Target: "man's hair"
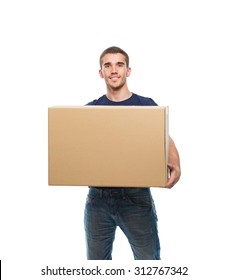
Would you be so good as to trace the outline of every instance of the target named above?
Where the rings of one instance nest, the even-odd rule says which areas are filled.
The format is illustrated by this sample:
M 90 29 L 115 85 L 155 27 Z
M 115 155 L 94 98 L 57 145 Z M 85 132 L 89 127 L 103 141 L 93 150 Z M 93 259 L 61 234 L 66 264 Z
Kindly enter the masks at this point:
M 113 46 L 111 47 L 110 47 L 106 49 L 101 53 L 100 58 L 100 66 L 102 69 L 102 61 L 103 57 L 107 54 L 115 54 L 120 53 L 125 57 L 127 69 L 129 66 L 129 57 L 127 53 L 125 51 L 118 47 L 114 46 Z

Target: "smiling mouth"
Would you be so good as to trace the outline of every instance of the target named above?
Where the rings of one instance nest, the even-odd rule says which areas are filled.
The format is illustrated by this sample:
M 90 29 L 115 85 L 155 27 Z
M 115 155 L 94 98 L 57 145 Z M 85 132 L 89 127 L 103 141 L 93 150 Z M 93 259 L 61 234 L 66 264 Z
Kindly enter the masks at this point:
M 109 78 L 112 80 L 117 80 L 119 78 L 116 76 L 114 76 Z

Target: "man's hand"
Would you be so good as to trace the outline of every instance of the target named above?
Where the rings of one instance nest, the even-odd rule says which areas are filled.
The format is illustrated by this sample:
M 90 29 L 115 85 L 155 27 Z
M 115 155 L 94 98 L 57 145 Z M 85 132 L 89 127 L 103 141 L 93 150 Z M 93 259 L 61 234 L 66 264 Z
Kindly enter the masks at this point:
M 166 187 L 168 188 L 172 188 L 179 180 L 181 175 L 181 172 L 179 166 L 171 164 L 168 164 L 169 174 L 169 176 Z
M 166 187 L 169 188 L 171 188 L 179 181 L 181 174 L 180 162 L 179 155 L 174 142 L 170 136 L 169 139 L 169 149 L 168 162 L 169 176 Z

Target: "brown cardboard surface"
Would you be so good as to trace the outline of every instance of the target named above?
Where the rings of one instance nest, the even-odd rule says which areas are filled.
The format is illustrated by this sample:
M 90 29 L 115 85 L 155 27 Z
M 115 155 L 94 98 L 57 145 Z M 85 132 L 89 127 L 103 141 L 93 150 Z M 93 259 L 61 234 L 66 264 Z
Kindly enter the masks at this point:
M 150 106 L 76 106 L 74 107 L 52 107 L 48 108 L 48 167 L 49 185 L 84 186 L 125 187 L 165 187 L 167 179 L 167 163 L 168 131 L 167 127 L 168 113 L 168 107 Z

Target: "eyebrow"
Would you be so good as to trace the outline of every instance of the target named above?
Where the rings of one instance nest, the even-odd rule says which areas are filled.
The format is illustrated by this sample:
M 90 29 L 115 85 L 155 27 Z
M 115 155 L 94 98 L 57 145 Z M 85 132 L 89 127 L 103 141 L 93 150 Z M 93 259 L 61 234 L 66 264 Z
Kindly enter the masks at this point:
M 112 63 L 108 62 L 103 64 L 104 66 L 111 65 L 111 64 Z
M 104 66 L 111 65 L 111 62 L 107 62 L 103 64 Z M 125 63 L 123 62 L 118 62 L 115 64 L 125 65 Z

